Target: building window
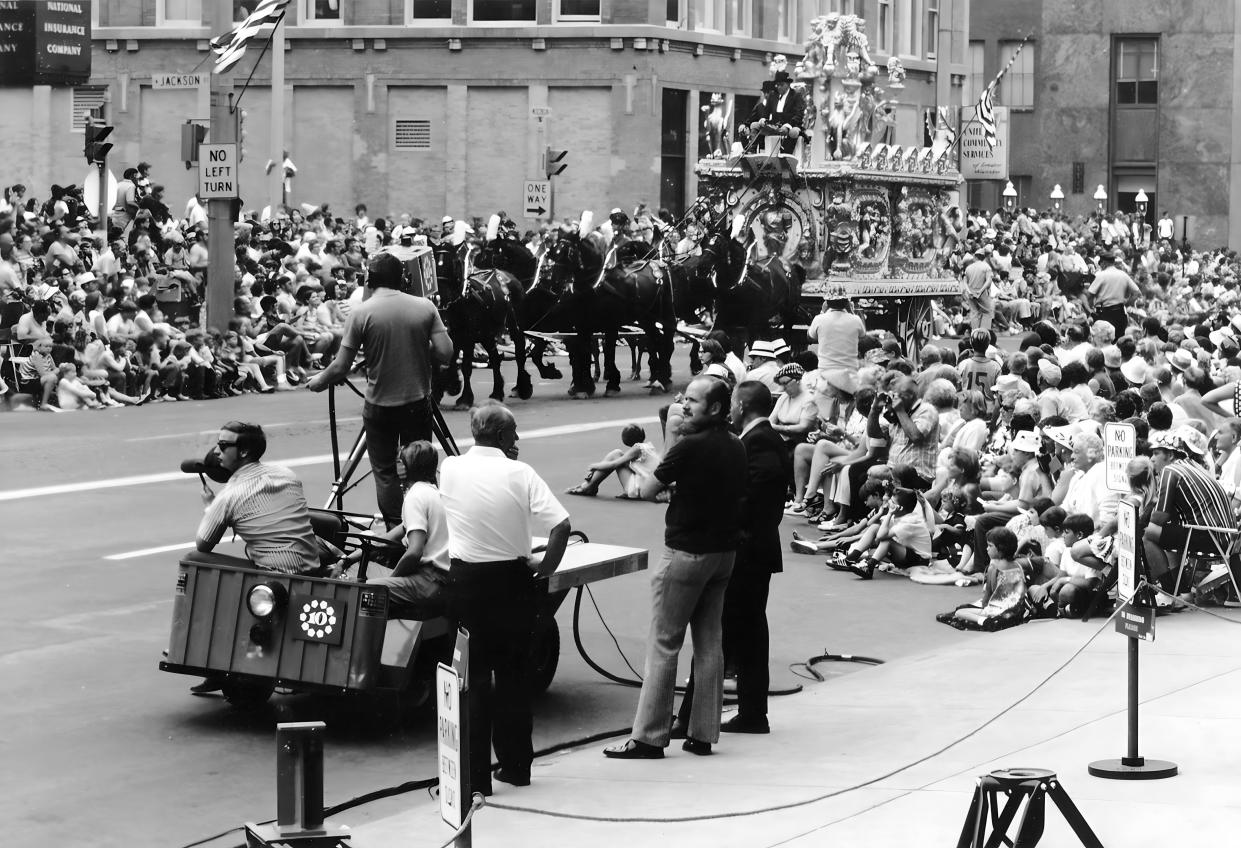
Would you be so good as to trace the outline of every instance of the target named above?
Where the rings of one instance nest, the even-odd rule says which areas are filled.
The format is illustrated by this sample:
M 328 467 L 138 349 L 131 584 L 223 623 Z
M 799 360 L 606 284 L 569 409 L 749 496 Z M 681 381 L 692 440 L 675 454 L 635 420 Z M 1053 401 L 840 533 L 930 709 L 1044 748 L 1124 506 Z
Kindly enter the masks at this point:
M 1153 105 L 1158 103 L 1158 39 L 1121 39 L 1116 42 L 1115 58 L 1116 94 L 1115 101 L 1117 105 Z
M 1021 42 L 1000 42 L 999 67 L 1008 69 L 1000 80 L 999 87 L 999 102 L 1013 109 L 1032 109 L 1034 105 L 1034 44 L 1027 41 L 1012 65 L 1008 66 Z
M 686 205 L 686 182 L 688 131 L 687 123 L 688 91 L 666 88 L 662 90 L 661 107 L 661 173 L 660 206 L 669 209 L 675 217 L 682 215 Z
M 430 150 L 432 146 L 431 139 L 431 121 L 424 119 L 396 119 L 393 126 L 393 149 L 398 150 Z
M 696 0 L 697 18 L 695 29 L 699 31 L 709 31 L 723 33 L 725 26 L 725 0 Z M 782 7 L 791 0 L 781 0 Z
M 668 27 L 681 29 L 684 28 L 684 22 L 681 18 L 681 9 L 679 0 L 666 0 L 666 23 Z
M 407 25 L 415 26 L 420 25 L 445 25 L 451 23 L 452 11 L 452 0 L 405 0 L 405 17 Z
M 924 25 L 924 56 L 931 59 L 936 57 L 938 50 L 939 24 L 939 0 L 924 0 L 924 10 L 925 14 Z
M 893 25 L 892 0 L 878 0 L 876 28 L 876 47 L 878 52 L 889 55 L 893 55 Z
M 728 0 L 732 17 L 731 35 L 749 36 L 751 29 L 752 11 L 751 0 Z M 787 0 L 787 5 L 796 10 L 796 0 Z M 796 28 L 796 14 L 789 16 L 794 19 L 793 27 Z M 786 40 L 797 40 L 795 31 L 792 37 Z
M 556 7 L 556 20 L 570 22 L 600 22 L 600 0 L 557 0 Z
M 471 20 L 477 22 L 495 23 L 532 24 L 536 21 L 536 5 L 535 0 L 472 0 L 471 7 Z
M 94 110 L 102 108 L 105 102 L 107 88 L 103 86 L 80 86 L 72 89 L 71 108 L 71 131 L 79 133 L 84 132 L 87 116 Z
M 797 31 L 799 15 L 798 10 L 798 0 L 778 0 L 777 11 L 777 40 L 798 43 L 802 41 Z
M 898 17 L 897 37 L 898 51 L 901 55 L 914 56 L 918 43 L 916 39 L 918 18 L 916 0 L 895 0 Z
M 302 0 L 300 11 L 300 21 L 303 25 L 310 24 L 342 24 L 342 6 L 345 0 Z
M 983 41 L 970 41 L 968 47 L 968 62 L 970 69 L 968 80 L 969 88 L 966 94 L 966 100 L 971 103 L 976 103 L 981 96 L 983 89 L 987 82 L 984 75 L 985 46 Z
M 188 26 L 199 27 L 203 26 L 201 0 L 156 0 L 156 23 L 160 26 Z

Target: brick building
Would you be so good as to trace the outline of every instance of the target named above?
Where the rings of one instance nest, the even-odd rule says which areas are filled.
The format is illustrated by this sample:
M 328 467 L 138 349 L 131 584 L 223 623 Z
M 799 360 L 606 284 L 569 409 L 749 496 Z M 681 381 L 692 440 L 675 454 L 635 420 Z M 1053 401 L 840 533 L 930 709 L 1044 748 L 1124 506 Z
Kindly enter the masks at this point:
M 713 91 L 727 94 L 733 118 L 749 114 L 773 53 L 797 60 L 812 17 L 831 12 L 864 15 L 875 61 L 898 54 L 909 71 L 897 116 L 897 143 L 922 144 L 923 110 L 935 106 L 937 64 L 953 73 L 952 103 L 959 103 L 966 58 L 967 0 L 291 0 L 285 27 L 284 145 L 299 171 L 289 201 L 330 204 L 342 216 L 363 201 L 375 216 L 404 211 L 425 218 L 487 214 L 501 208 L 520 218 L 523 180 L 539 176 L 544 147 L 567 150 L 567 170 L 554 180 L 557 215 L 645 201 L 679 212 L 694 198 L 693 164 L 704 151 L 701 111 Z M 42 198 L 50 184 L 77 182 L 87 171 L 81 152 L 82 111 L 108 98 L 107 121 L 115 126 L 112 171 L 148 160 L 175 213 L 194 190 L 197 175 L 182 164 L 181 123 L 209 117 L 210 37 L 225 28 L 211 25 L 216 0 L 98 0 L 92 10 L 92 84 L 75 89 L 0 89 L 0 182 L 25 182 Z M 245 207 L 267 204 L 270 183 L 263 168 L 272 156 L 271 59 L 260 61 L 239 107 L 247 113 L 240 186 Z M 256 42 L 233 70 L 238 90 L 254 66 L 262 45 Z M 254 0 L 234 0 L 234 17 L 241 19 Z M 941 39 L 952 42 L 952 50 L 936 51 Z
M 1151 0 L 1101 0 L 1086 4 L 1059 0 L 994 0 L 973 5 L 970 30 L 967 102 L 1000 70 L 1024 35 L 1032 37 L 1002 84 L 996 102 L 1010 108 L 1010 172 L 1021 206 L 1047 207 L 1054 185 L 1060 184 L 1069 214 L 1084 214 L 1096 208 L 1095 193 L 1101 184 L 1107 195 L 1106 208 L 1133 211 L 1139 189 L 1149 197 L 1148 216 L 1153 223 L 1165 210 L 1173 216 L 1178 240 L 1186 232 L 1193 245 L 1241 247 L 1241 216 L 1229 210 L 1241 209 L 1241 21 L 1235 3 L 1224 0 L 1188 0 L 1173 4 Z M 969 183 L 969 204 L 996 208 L 1003 183 Z

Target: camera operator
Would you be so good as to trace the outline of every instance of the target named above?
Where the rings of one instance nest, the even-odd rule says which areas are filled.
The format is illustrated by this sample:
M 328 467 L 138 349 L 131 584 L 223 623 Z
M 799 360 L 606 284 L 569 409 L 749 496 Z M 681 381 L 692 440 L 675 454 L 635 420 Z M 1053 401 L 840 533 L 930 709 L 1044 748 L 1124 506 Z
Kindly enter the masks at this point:
M 921 490 L 928 489 L 933 479 L 938 450 L 939 432 L 939 417 L 934 407 L 922 401 L 919 386 L 914 378 L 906 376 L 895 382 L 890 391 L 878 393 L 868 416 L 867 433 L 872 442 L 886 443 L 889 447 L 888 465 L 911 465 L 917 473 Z

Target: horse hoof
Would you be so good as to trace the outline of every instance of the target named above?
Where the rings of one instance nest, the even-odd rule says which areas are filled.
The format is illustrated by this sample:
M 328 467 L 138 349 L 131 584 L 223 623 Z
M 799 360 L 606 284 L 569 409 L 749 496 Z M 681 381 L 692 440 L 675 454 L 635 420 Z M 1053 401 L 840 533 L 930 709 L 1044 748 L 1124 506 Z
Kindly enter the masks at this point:
M 641 375 L 639 371 L 632 371 L 630 376 L 631 381 L 637 381 L 641 379 Z
M 613 397 L 617 396 L 621 394 L 621 389 L 609 387 L 605 390 L 604 397 Z
M 490 394 L 489 397 L 494 400 L 502 402 L 505 397 L 504 393 L 502 389 L 497 389 Z
M 670 391 L 670 387 L 668 385 L 660 383 L 655 383 L 649 387 L 650 395 L 661 395 L 666 394 Z
M 459 400 L 453 406 L 454 411 L 468 411 L 473 405 Z
M 520 386 L 513 389 L 510 394 L 510 397 L 515 397 L 523 400 L 527 400 L 531 398 L 533 393 L 531 386 L 525 385 L 527 386 Z

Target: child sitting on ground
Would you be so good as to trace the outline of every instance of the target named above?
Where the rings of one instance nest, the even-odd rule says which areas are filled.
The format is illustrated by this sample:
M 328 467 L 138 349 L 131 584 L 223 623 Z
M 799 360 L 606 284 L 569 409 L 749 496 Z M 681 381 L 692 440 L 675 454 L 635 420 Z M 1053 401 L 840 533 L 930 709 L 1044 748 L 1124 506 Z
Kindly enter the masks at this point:
M 795 552 L 809 554 L 834 551 L 847 546 L 858 539 L 869 526 L 878 524 L 884 504 L 885 487 L 883 481 L 876 479 L 869 479 L 864 482 L 859 491 L 859 496 L 868 513 L 860 520 L 850 525 L 843 526 L 838 530 L 823 534 L 817 542 L 805 539 L 794 529 L 790 549 Z
M 1064 519 L 1061 528 L 1064 551 L 1059 560 L 1058 575 L 1045 584 L 1031 588 L 1031 597 L 1037 604 L 1046 599 L 1054 602 L 1060 617 L 1076 616 L 1082 613 L 1100 584 L 1101 576 L 1099 570 L 1075 561 L 1073 549 L 1078 543 L 1091 537 L 1094 531 L 1094 522 L 1088 514 L 1071 514 Z
M 1001 526 L 990 530 L 986 535 L 987 552 L 991 561 L 986 573 L 984 593 L 979 601 L 972 605 L 958 608 L 952 616 L 959 620 L 982 626 L 987 621 L 1012 620 L 1020 615 L 1027 592 L 1025 576 L 1021 568 L 1014 560 L 1018 546 L 1017 536 L 1011 531 Z
M 868 581 L 872 578 L 875 570 L 881 563 L 888 562 L 901 568 L 929 564 L 932 546 L 929 528 L 915 490 L 899 487 L 894 490 L 890 500 L 888 513 L 881 519 L 878 527 L 869 528 L 850 548 L 841 567 Z M 863 562 L 862 555 L 873 545 L 873 551 Z
M 595 496 L 602 481 L 615 471 L 622 488 L 619 499 L 643 500 L 641 490 L 643 482 L 652 478 L 653 472 L 660 462 L 660 455 L 653 445 L 647 441 L 644 429 L 639 424 L 629 424 L 622 429 L 621 438 L 624 449 L 611 450 L 604 459 L 589 466 L 583 482 L 567 490 L 568 494 L 587 496 Z

